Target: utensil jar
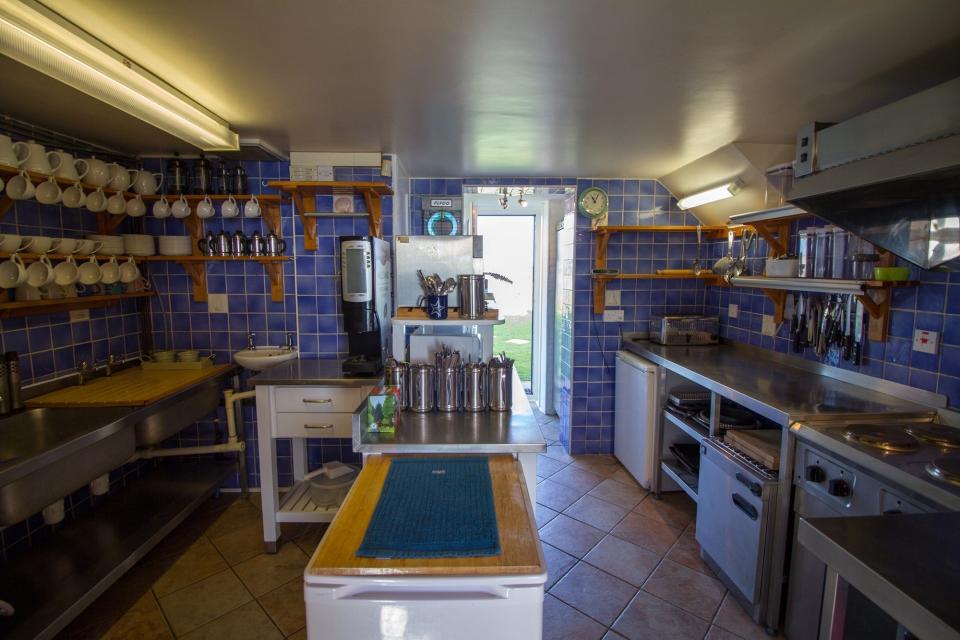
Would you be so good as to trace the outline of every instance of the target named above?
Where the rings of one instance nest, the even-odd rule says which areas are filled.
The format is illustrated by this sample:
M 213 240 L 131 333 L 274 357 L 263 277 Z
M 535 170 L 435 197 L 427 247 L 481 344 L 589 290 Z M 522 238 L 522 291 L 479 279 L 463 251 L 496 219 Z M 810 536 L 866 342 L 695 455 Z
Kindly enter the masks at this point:
M 428 364 L 415 363 L 410 365 L 409 369 L 410 381 L 410 409 L 415 412 L 424 413 L 432 411 L 435 406 L 435 366 Z
M 488 374 L 488 382 L 489 408 L 493 411 L 510 411 L 512 407 L 512 363 L 505 364 L 496 360 L 491 360 L 487 368 Z
M 466 363 L 463 368 L 463 410 L 470 412 L 477 412 L 484 411 L 487 406 L 487 387 L 488 385 L 486 364 L 481 363 Z
M 457 367 L 446 367 L 437 370 L 437 407 L 439 411 L 448 412 L 454 412 L 458 410 L 460 402 L 460 369 Z
M 460 274 L 458 278 L 458 286 L 460 305 L 460 318 L 465 319 L 481 319 L 486 311 L 486 279 L 483 275 L 467 274 Z
M 395 386 L 399 388 L 400 400 L 398 409 L 402 411 L 409 409 L 410 405 L 409 398 L 409 365 L 405 362 L 401 362 L 391 359 L 385 364 L 385 383 L 389 386 Z

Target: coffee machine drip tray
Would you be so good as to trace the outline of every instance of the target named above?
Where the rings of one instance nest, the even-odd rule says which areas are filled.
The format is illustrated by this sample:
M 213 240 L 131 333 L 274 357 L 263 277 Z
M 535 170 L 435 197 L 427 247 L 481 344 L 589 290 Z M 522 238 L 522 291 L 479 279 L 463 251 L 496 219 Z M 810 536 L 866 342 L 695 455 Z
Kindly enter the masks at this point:
M 378 375 L 383 371 L 383 366 L 380 359 L 370 359 L 363 355 L 347 357 L 342 364 L 343 375 L 354 377 L 373 377 Z

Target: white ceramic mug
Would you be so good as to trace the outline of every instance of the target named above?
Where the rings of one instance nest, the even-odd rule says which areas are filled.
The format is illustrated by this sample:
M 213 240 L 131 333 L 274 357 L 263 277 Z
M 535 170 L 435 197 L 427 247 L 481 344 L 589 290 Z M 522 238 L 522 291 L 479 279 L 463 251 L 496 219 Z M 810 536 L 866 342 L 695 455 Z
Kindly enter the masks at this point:
M 138 170 L 132 182 L 132 187 L 135 192 L 141 195 L 154 195 L 162 184 L 163 178 L 163 174 L 159 173 L 154 173 L 144 170 Z
M 54 282 L 58 285 L 62 286 L 71 285 L 77 282 L 79 275 L 79 270 L 72 256 L 68 255 L 64 261 L 56 265 L 53 270 Z
M 79 159 L 75 160 L 75 165 L 80 177 L 86 183 L 98 187 L 104 187 L 110 182 L 110 170 L 108 165 L 104 161 L 100 160 L 95 157 L 85 159 Z
M 154 204 L 152 208 L 153 217 L 161 219 L 169 217 L 171 213 L 170 205 L 165 195 L 162 195 Z
M 32 244 L 32 237 L 26 237 L 15 234 L 0 234 L 0 252 L 9 253 L 15 253 L 29 248 Z
M 0 288 L 9 289 L 17 287 L 26 282 L 27 276 L 27 272 L 26 267 L 22 259 L 18 254 L 14 254 L 7 260 L 0 264 Z
M 119 268 L 119 278 L 122 283 L 127 284 L 131 283 L 140 277 L 140 271 L 133 257 L 129 257 Z
M 61 203 L 63 193 L 55 178 L 52 176 L 35 187 L 35 195 L 38 202 L 49 205 Z
M 73 181 L 79 181 L 80 177 L 77 171 L 74 160 L 72 155 L 61 150 L 47 152 L 47 159 L 55 176 L 61 178 Z
M 65 237 L 61 238 L 54 239 L 54 245 L 52 250 L 62 255 L 70 255 L 76 253 L 79 242 L 79 240 L 75 238 L 68 238 Z
M 239 207 L 233 195 L 229 195 L 227 199 L 222 203 L 221 212 L 222 217 L 229 218 L 237 217 L 239 214 Z
M 10 137 L 5 135 L 0 135 L 0 164 L 10 167 L 18 167 L 20 163 L 14 148 L 14 144 Z
M 128 169 L 116 163 L 110 163 L 108 165 L 109 177 L 109 188 L 119 191 L 125 191 L 130 187 L 132 180 Z
M 118 192 L 108 196 L 106 203 L 106 208 L 107 212 L 113 215 L 121 215 L 125 213 L 126 207 L 126 201 L 122 193 Z
M 101 270 L 96 258 L 92 255 L 89 260 L 78 266 L 78 280 L 81 284 L 89 286 L 96 284 L 101 280 Z
M 85 256 L 95 254 L 102 246 L 102 242 L 88 239 L 78 239 L 77 242 L 75 253 L 80 256 Z
M 146 212 L 146 206 L 141 196 L 138 194 L 126 202 L 125 209 L 126 214 L 131 217 L 142 217 Z
M 20 166 L 25 170 L 49 176 L 52 172 L 50 165 L 47 159 L 45 147 L 31 140 L 27 142 L 18 142 L 14 144 L 14 150 L 19 160 Z
M 110 285 L 116 283 L 120 277 L 120 268 L 116 256 L 111 256 L 110 260 L 103 263 L 100 267 L 101 276 L 100 280 L 103 284 Z
M 244 216 L 252 218 L 260 216 L 260 206 L 256 196 L 252 196 L 244 205 Z
M 63 191 L 62 200 L 65 207 L 72 208 L 80 208 L 84 206 L 86 202 L 86 195 L 80 182 L 77 182 Z
M 212 200 L 209 196 L 204 196 L 203 200 L 198 203 L 196 210 L 197 217 L 203 219 L 213 217 L 215 210 Z
M 35 187 L 26 171 L 23 171 L 9 179 L 6 188 L 6 195 L 15 200 L 25 200 L 33 198 L 35 194 Z
M 41 287 L 46 285 L 53 281 L 53 266 L 50 260 L 46 255 L 42 255 L 39 259 L 35 261 L 27 267 L 27 275 L 26 284 L 33 287 Z
M 47 253 L 51 251 L 54 245 L 54 240 L 52 237 L 42 236 L 29 236 L 31 241 L 28 245 L 31 249 L 31 253 L 42 254 Z
M 182 195 L 171 205 L 171 211 L 173 216 L 180 219 L 188 217 L 191 212 L 190 206 L 184 195 Z
M 37 288 L 26 285 L 21 285 L 16 287 L 15 294 L 15 299 L 18 301 L 37 301 L 42 299 L 41 291 Z
M 107 206 L 107 197 L 104 192 L 102 187 L 97 187 L 97 189 L 86 196 L 86 209 L 95 213 L 103 212 Z

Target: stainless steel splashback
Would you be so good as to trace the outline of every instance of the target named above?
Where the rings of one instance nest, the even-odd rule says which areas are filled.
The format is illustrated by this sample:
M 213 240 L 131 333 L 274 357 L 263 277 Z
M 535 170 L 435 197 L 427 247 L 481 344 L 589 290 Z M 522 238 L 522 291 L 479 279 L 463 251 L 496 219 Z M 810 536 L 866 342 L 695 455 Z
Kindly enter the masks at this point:
M 445 279 L 462 274 L 483 274 L 483 236 L 397 236 L 394 241 L 396 307 L 414 307 L 423 292 L 418 282 L 417 269 L 422 270 L 424 274 L 437 273 Z M 449 306 L 459 306 L 459 297 L 456 291 L 449 299 Z

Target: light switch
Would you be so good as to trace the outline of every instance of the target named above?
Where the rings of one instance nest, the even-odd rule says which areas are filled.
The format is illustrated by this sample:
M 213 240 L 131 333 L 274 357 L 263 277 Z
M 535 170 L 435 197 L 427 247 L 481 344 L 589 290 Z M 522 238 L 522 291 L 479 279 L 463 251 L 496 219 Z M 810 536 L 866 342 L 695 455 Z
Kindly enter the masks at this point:
M 603 322 L 624 322 L 624 310 L 619 309 L 617 310 L 605 310 L 603 314 Z
M 209 313 L 228 313 L 228 305 L 227 294 L 208 294 L 208 309 Z
M 769 336 L 774 336 L 776 333 L 776 324 L 772 315 L 765 314 L 762 318 L 762 335 Z
M 913 350 L 922 353 L 934 354 L 938 353 L 939 334 L 938 332 L 923 330 L 915 330 L 913 342 Z
M 729 318 L 738 318 L 739 308 L 737 304 L 730 303 L 728 309 L 728 314 Z
M 612 306 L 616 307 L 621 305 L 621 291 L 618 289 L 612 289 L 605 292 L 605 306 Z

